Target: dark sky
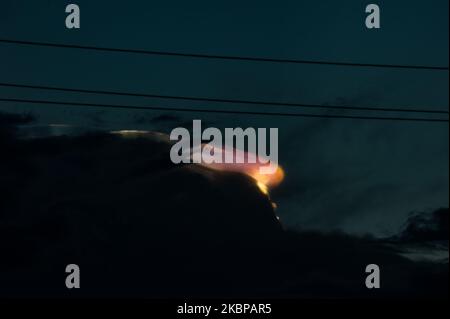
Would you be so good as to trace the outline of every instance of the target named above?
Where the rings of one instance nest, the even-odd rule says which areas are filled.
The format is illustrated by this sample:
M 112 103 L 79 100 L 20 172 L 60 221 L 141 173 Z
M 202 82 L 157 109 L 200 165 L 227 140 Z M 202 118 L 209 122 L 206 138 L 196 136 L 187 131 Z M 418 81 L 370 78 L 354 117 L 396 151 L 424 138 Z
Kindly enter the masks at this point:
M 161 1 L 41 1 L 2 0 L 0 4 L 0 38 L 112 47 L 227 55 L 389 64 L 448 65 L 448 1 L 374 1 L 381 6 L 381 30 L 366 30 L 364 8 L 370 1 L 339 1 L 331 0 L 309 1 Z M 279 206 L 279 214 L 287 226 L 383 235 L 397 231 L 411 212 L 448 207 L 449 176 L 448 123 L 432 123 L 263 117 L 229 115 L 181 114 L 174 122 L 162 123 L 151 120 L 164 112 L 88 109 L 0 103 L 0 111 L 34 113 L 40 123 L 63 123 L 106 129 L 169 129 L 196 118 L 218 127 L 278 127 L 280 131 L 280 162 L 287 171 L 285 183 L 272 195 Z M 275 64 L 149 56 L 21 46 L 0 43 L 0 82 L 162 94 L 311 103 L 385 107 L 411 107 L 448 110 L 448 71 L 361 68 L 309 65 Z M 86 96 L 4 88 L 0 88 L 0 96 L 147 105 L 231 108 L 227 105 L 97 96 Z M 64 25 L 66 5 L 73 2 L 81 6 L 81 30 L 67 30 Z M 262 110 L 272 110 L 268 107 L 257 107 Z M 362 111 L 351 115 L 366 115 Z

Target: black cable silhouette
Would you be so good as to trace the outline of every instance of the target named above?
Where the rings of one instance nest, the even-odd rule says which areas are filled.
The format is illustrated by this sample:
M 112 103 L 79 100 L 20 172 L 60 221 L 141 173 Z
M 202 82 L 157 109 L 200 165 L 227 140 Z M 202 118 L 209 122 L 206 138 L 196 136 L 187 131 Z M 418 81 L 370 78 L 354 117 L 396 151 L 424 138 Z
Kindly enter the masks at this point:
M 260 57 L 251 57 L 235 56 L 219 55 L 173 52 L 138 49 L 127 49 L 100 47 L 95 46 L 77 45 L 51 43 L 47 42 L 28 41 L 20 40 L 0 39 L 1 43 L 36 46 L 90 50 L 109 52 L 140 54 L 164 56 L 168 56 L 192 58 L 197 58 L 223 60 L 247 61 L 258 62 L 284 63 L 297 64 L 326 65 L 357 67 L 384 68 L 410 69 L 425 70 L 437 70 L 442 71 L 449 70 L 449 66 L 435 66 L 413 65 L 380 64 L 368 63 L 337 62 L 329 61 L 317 61 L 311 60 L 289 59 L 268 58 Z
M 263 105 L 272 106 L 280 106 L 306 108 L 331 109 L 338 109 L 364 111 L 402 112 L 421 113 L 444 114 L 449 114 L 449 111 L 441 110 L 431 110 L 408 108 L 392 108 L 370 107 L 362 107 L 342 105 L 327 105 L 309 104 L 284 102 L 247 100 L 235 99 L 209 98 L 203 97 L 180 96 L 153 94 L 122 92 L 99 90 L 93 90 L 74 88 L 68 88 L 48 86 L 20 84 L 0 82 L 0 86 L 6 87 L 36 89 L 69 92 L 95 94 L 99 94 L 121 96 L 141 97 L 191 101 L 204 102 L 214 102 L 236 104 Z
M 35 104 L 62 105 L 74 106 L 95 107 L 107 108 L 128 109 L 151 110 L 185 112 L 212 113 L 253 115 L 270 116 L 298 117 L 319 118 L 353 119 L 363 120 L 387 120 L 394 121 L 429 122 L 442 122 L 449 123 L 448 119 L 416 118 L 386 117 L 353 116 L 337 115 L 325 115 L 297 113 L 265 112 L 247 111 L 221 110 L 202 109 L 184 108 L 163 107 L 145 106 L 121 105 L 90 103 L 69 102 L 63 101 L 52 101 L 28 99 L 4 98 L 0 98 L 0 102 L 11 102 Z

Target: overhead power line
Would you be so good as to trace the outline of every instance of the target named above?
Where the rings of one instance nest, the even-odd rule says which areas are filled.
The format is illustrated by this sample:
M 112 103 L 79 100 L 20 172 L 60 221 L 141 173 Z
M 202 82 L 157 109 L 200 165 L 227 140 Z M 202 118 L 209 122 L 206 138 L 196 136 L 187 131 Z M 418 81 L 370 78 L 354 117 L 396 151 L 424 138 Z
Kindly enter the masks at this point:
M 203 97 L 181 96 L 154 94 L 150 94 L 126 92 L 122 92 L 101 90 L 94 90 L 74 88 L 56 87 L 52 86 L 32 85 L 0 82 L 0 86 L 7 87 L 33 89 L 80 93 L 97 94 L 121 96 L 138 97 L 153 98 L 179 100 L 202 102 L 213 102 L 235 104 L 263 105 L 268 106 L 279 106 L 305 108 L 326 109 L 341 109 L 346 110 L 369 111 L 398 112 L 426 113 L 439 114 L 449 114 L 449 110 L 431 110 L 411 108 L 401 107 L 403 108 L 391 108 L 371 107 L 340 105 L 325 105 L 313 104 L 295 103 L 272 101 L 259 101 L 251 100 L 231 99 L 213 98 Z
M 29 99 L 5 98 L 0 98 L 0 102 L 11 102 L 33 104 L 41 104 L 66 106 L 87 107 L 112 108 L 119 109 L 153 110 L 164 111 L 187 112 L 210 113 L 233 114 L 251 115 L 270 116 L 295 117 L 333 119 L 343 119 L 366 120 L 402 121 L 417 122 L 438 122 L 449 123 L 448 119 L 416 118 L 388 117 L 360 116 L 332 115 L 325 114 L 321 115 L 317 114 L 293 113 L 271 112 L 242 111 L 232 110 L 221 110 L 209 109 L 187 108 L 162 107 L 148 106 L 122 105 L 72 102 L 62 101 L 53 101 Z
M 360 63 L 348 62 L 324 61 L 296 59 L 286 59 L 242 56 L 220 55 L 207 54 L 189 53 L 162 51 L 138 49 L 133 49 L 113 48 L 81 45 L 63 44 L 44 42 L 17 40 L 0 39 L 0 43 L 34 46 L 73 49 L 89 50 L 109 52 L 140 54 L 159 56 L 165 56 L 193 58 L 224 60 L 277 63 L 321 65 L 343 66 L 350 67 L 388 68 L 403 69 L 446 71 L 450 70 L 448 66 L 407 65 L 391 64 Z

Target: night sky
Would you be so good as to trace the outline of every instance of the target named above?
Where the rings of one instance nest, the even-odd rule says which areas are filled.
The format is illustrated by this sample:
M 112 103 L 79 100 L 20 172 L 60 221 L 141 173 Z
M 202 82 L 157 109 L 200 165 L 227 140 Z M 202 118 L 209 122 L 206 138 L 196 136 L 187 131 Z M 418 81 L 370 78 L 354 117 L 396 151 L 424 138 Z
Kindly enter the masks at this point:
M 66 1 L 41 1 L 3 0 L 0 4 L 0 38 L 107 47 L 225 55 L 367 63 L 448 66 L 448 0 L 436 0 L 428 2 L 415 0 L 377 1 L 381 8 L 381 30 L 367 30 L 364 26 L 366 1 L 265 1 L 130 1 L 124 2 L 75 0 L 81 9 L 81 30 L 67 30 L 64 25 Z M 338 230 L 354 234 L 391 235 L 398 232 L 412 212 L 430 211 L 448 206 L 449 180 L 448 123 L 435 123 L 249 116 L 122 110 L 0 103 L 0 112 L 33 113 L 37 124 L 67 124 L 103 130 L 120 129 L 141 129 L 167 132 L 194 119 L 200 119 L 207 125 L 219 127 L 278 127 L 280 134 L 280 163 L 286 170 L 286 181 L 271 194 L 279 207 L 277 212 L 286 227 L 295 229 Z M 448 71 L 393 69 L 315 65 L 300 65 L 150 56 L 16 45 L 0 43 L 0 82 L 80 88 L 87 89 L 235 99 L 246 99 L 324 104 L 448 110 Z M 137 98 L 85 95 L 0 87 L 0 97 L 32 98 L 139 105 L 147 105 L 273 111 L 273 107 L 200 103 Z M 376 112 L 306 110 L 305 114 L 380 115 Z M 159 121 L 164 114 L 172 115 L 171 121 Z

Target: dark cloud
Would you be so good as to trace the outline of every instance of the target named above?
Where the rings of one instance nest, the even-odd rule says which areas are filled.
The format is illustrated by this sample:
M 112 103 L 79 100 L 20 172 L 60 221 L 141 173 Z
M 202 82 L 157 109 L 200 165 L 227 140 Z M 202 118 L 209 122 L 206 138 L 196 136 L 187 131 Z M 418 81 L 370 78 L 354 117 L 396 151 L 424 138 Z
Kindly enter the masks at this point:
M 34 116 L 30 114 L 22 114 L 2 113 L 0 111 L 0 122 L 1 128 L 10 127 L 21 124 L 26 124 L 31 122 L 34 120 Z
M 448 264 L 417 262 L 401 256 L 393 245 L 368 237 L 364 238 L 336 233 L 330 234 L 284 231 L 277 220 L 269 199 L 260 192 L 252 180 L 243 175 L 214 171 L 194 165 L 176 166 L 170 160 L 168 154 L 170 145 L 165 136 L 151 133 L 128 139 L 117 135 L 95 133 L 76 137 L 55 137 L 21 141 L 8 137 L 15 151 L 6 153 L 0 159 L 1 210 L 0 221 L 0 295 L 17 296 L 65 296 L 64 269 L 68 263 L 77 263 L 81 266 L 83 289 L 74 293 L 86 296 L 186 297 L 241 296 L 290 297 L 439 296 L 448 295 Z M 365 266 L 371 263 L 381 265 L 383 288 L 378 292 L 369 291 L 364 287 Z
M 404 230 L 399 235 L 395 237 L 399 240 L 407 242 L 443 241 L 448 241 L 449 237 L 449 212 L 448 208 L 442 208 L 430 213 L 414 213 L 409 217 Z

